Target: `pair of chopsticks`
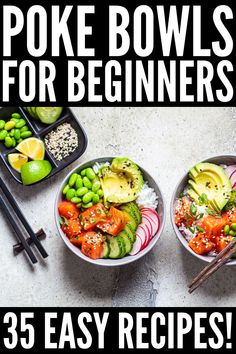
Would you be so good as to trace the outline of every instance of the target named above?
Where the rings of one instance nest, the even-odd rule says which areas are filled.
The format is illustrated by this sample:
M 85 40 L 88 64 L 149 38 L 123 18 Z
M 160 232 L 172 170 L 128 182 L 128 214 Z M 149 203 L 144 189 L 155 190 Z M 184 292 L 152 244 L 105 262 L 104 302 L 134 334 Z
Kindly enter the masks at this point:
M 37 260 L 31 248 L 30 249 L 29 241 L 26 240 L 17 220 L 11 209 L 9 205 L 10 204 L 14 212 L 23 226 L 27 232 L 30 240 L 34 243 L 43 258 L 46 258 L 48 255 L 46 251 L 39 240 L 37 236 L 32 229 L 19 207 L 8 188 L 0 176 L 0 187 L 2 191 L 5 196 L 6 200 L 0 195 L 0 205 L 2 209 L 9 221 L 12 227 L 15 232 L 18 239 L 33 264 L 37 263 Z
M 214 273 L 232 258 L 233 255 L 236 254 L 236 237 L 209 263 L 209 265 L 204 268 L 193 280 L 189 285 L 189 293 L 191 293 L 195 290 L 204 282 Z

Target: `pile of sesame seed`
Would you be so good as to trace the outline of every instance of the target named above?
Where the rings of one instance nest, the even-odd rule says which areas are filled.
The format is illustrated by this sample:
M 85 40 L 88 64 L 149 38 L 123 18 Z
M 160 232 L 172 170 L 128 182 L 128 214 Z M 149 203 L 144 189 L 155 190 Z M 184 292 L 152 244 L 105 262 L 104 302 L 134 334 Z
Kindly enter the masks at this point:
M 71 154 L 78 146 L 78 137 L 76 132 L 74 128 L 68 123 L 64 123 L 60 125 L 54 130 L 53 130 L 45 136 L 45 143 L 49 151 L 54 157 L 57 161 L 60 161 Z

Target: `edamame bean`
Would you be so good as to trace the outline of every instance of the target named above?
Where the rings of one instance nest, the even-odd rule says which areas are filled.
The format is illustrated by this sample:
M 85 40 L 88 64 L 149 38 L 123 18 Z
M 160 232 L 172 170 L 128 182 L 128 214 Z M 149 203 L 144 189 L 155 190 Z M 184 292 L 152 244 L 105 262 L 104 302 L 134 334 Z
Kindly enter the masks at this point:
M 236 236 L 236 232 L 232 230 L 230 230 L 229 232 L 229 236 L 230 235 L 235 237 Z
M 24 131 L 26 132 L 22 132 L 20 135 L 22 139 L 24 139 L 28 138 L 32 136 L 32 132 L 30 131 Z
M 69 183 L 70 187 L 73 187 L 77 179 L 77 175 L 78 177 L 77 173 L 73 173 L 70 177 L 69 179 Z
M 21 133 L 19 129 L 15 129 L 14 132 L 14 137 L 17 141 L 18 140 L 21 138 Z
M 11 117 L 13 118 L 20 119 L 21 119 L 21 115 L 18 113 L 12 113 Z
M 13 128 L 15 127 L 16 123 L 13 121 L 9 121 L 7 122 L 6 123 L 4 129 L 8 131 L 9 131 Z
M 23 126 L 20 130 L 20 132 L 24 132 L 29 130 L 28 126 Z
M 86 204 L 92 201 L 94 194 L 94 193 L 90 191 L 91 192 L 86 193 L 83 197 L 82 200 L 84 205 L 85 204 Z
M 86 177 L 83 177 L 83 182 L 84 186 L 88 188 L 89 189 L 93 188 L 92 187 L 92 184 L 90 180 L 89 181 L 88 177 L 84 176 Z
M 225 235 L 228 235 L 230 230 L 229 224 L 228 226 L 227 224 L 224 228 L 224 231 Z
M 18 141 L 18 143 L 22 142 L 23 140 L 21 137 Z
M 75 205 L 78 206 L 76 207 L 80 208 L 82 204 L 81 202 Z
M 97 193 L 101 199 L 104 195 L 103 190 L 101 189 L 99 189 Z
M 15 129 L 14 128 L 10 131 L 9 135 L 12 137 L 14 136 Z
M 14 137 L 12 137 L 12 147 L 15 147 L 16 145 L 16 141 Z
M 94 194 L 93 199 L 92 200 L 93 204 L 97 204 L 99 201 L 99 195 L 98 194 Z
M 62 193 L 64 194 L 62 195 L 66 195 L 66 194 L 70 188 L 69 184 L 67 184 L 64 188 Z
M 236 231 L 236 223 L 232 223 L 231 226 L 230 226 L 233 231 Z
M 95 181 L 92 185 L 92 191 L 95 193 L 99 190 L 101 185 L 99 181 Z
M 71 202 L 77 204 L 81 202 L 81 199 L 78 197 L 73 197 L 72 199 L 71 197 Z
M 0 120 L 0 129 L 3 129 L 5 125 L 5 121 L 4 120 Z
M 76 194 L 76 190 L 72 188 L 71 188 L 67 191 L 66 195 L 66 199 L 70 201 L 75 195 Z
M 11 137 L 6 137 L 5 140 L 4 145 L 8 148 L 12 147 L 13 141 Z
M 13 118 L 11 118 L 10 121 L 14 121 L 15 123 L 19 122 L 19 119 Z
M 80 174 L 81 176 L 85 176 L 86 174 L 86 169 L 85 169 L 81 171 Z
M 83 183 L 82 178 L 79 174 L 77 177 L 77 178 L 75 186 L 76 186 L 76 189 L 82 188 L 83 187 Z
M 92 181 L 96 176 L 96 175 L 92 168 L 87 168 L 86 171 L 86 175 L 88 179 Z
M 94 203 L 90 202 L 86 204 L 82 204 L 82 208 L 86 208 L 85 209 L 89 208 L 93 206 L 93 204 Z
M 77 196 L 80 197 L 84 195 L 88 192 L 88 188 L 84 187 L 80 188 L 79 188 L 76 193 Z
M 26 125 L 26 121 L 24 119 L 21 119 L 15 124 L 15 128 L 19 129 Z
M 94 180 L 93 181 L 94 184 L 96 181 L 100 181 L 98 176 L 95 176 Z
M 0 140 L 5 140 L 6 136 L 7 138 L 7 134 L 8 134 L 6 130 L 2 130 L 0 133 Z

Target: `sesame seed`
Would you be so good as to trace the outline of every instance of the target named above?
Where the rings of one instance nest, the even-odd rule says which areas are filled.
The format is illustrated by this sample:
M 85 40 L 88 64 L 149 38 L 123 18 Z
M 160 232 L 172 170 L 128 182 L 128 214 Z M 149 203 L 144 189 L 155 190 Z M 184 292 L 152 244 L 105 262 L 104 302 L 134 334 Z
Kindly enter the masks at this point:
M 64 123 L 60 125 L 54 130 L 53 130 L 45 136 L 45 144 L 49 151 L 57 161 L 61 161 L 62 160 L 74 152 L 78 146 L 78 137 L 76 132 L 74 128 L 68 123 Z

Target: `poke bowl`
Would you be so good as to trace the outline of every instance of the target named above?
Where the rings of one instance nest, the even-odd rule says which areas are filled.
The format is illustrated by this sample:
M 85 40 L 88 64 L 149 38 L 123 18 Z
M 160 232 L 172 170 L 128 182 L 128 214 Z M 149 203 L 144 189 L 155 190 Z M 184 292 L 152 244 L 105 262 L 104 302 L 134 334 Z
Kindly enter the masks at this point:
M 221 156 L 213 157 L 196 164 L 181 179 L 177 185 L 173 194 L 171 202 L 171 219 L 172 225 L 177 236 L 182 245 L 192 254 L 203 261 L 210 262 L 236 237 L 236 156 L 230 155 L 223 155 Z M 234 255 L 225 265 L 236 265 L 236 259 Z
M 158 240 L 163 230 L 165 218 L 165 208 L 162 193 L 156 182 L 146 170 L 136 164 L 128 158 L 114 157 L 103 157 L 86 162 L 73 169 L 64 180 L 59 188 L 55 203 L 55 220 L 59 234 L 68 248 L 79 257 L 93 264 L 104 266 L 118 266 L 130 263 L 141 258 L 151 250 Z

